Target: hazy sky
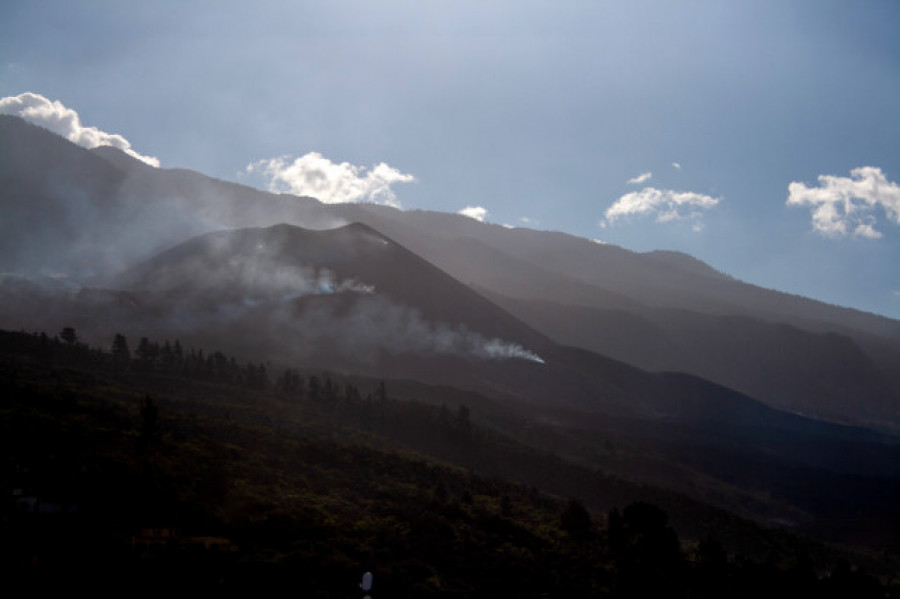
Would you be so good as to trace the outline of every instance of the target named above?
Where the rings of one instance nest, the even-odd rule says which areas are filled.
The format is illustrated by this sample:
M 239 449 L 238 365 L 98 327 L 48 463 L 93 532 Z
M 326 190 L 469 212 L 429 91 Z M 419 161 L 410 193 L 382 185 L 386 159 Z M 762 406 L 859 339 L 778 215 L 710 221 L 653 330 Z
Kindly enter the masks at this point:
M 220 178 L 345 201 L 364 199 L 415 209 L 459 211 L 496 223 L 564 231 L 642 251 L 660 248 L 685 251 L 742 280 L 900 318 L 900 3 L 887 1 L 535 2 L 341 2 L 52 2 L 0 2 L 0 95 L 5 113 L 30 108 L 40 118 L 56 118 L 67 109 L 77 111 L 78 121 L 57 119 L 57 128 L 77 126 L 80 144 L 118 133 L 112 142 L 159 161 L 162 167 L 186 167 Z M 58 103 L 46 107 L 26 91 Z

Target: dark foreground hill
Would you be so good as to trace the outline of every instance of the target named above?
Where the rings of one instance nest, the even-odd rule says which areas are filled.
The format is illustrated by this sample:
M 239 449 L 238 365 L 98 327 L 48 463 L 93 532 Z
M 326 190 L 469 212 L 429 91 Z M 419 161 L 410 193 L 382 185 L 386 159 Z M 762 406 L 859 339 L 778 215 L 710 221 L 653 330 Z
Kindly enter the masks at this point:
M 650 594 L 747 597 L 786 589 L 808 596 L 887 597 L 898 589 L 886 585 L 893 562 L 812 542 L 782 531 L 771 531 L 679 494 L 605 475 L 542 449 L 515 441 L 466 404 L 438 404 L 441 389 L 419 389 L 419 400 L 396 400 L 388 383 L 318 372 L 287 371 L 266 381 L 255 364 L 217 358 L 221 354 L 167 344 L 140 344 L 134 355 L 88 348 L 67 332 L 65 342 L 38 335 L 0 332 L 0 382 L 4 399 L 0 427 L 5 467 L 1 479 L 4 495 L 0 556 L 10 585 L 25 584 L 35 590 L 91 589 L 103 592 L 139 586 L 146 591 L 228 589 L 233 591 L 276 592 L 288 586 L 314 598 L 353 595 L 362 572 L 373 571 L 377 593 L 398 596 L 547 596 L 630 597 Z

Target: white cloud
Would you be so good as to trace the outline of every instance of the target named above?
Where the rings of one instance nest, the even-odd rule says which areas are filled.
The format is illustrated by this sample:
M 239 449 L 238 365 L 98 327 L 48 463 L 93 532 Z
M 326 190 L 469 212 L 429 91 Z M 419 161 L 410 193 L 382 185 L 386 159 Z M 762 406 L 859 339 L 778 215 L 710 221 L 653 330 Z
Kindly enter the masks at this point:
M 648 180 L 652 177 L 652 173 L 648 171 L 628 180 L 626 184 L 642 184 Z
M 682 165 L 678 162 L 672 162 L 671 165 L 675 168 L 680 170 L 682 167 Z
M 803 182 L 791 182 L 788 187 L 787 206 L 808 206 L 811 211 L 813 229 L 827 236 L 838 237 L 849 235 L 873 239 L 883 236 L 875 227 L 879 206 L 890 220 L 900 225 L 900 187 L 897 183 L 888 181 L 880 168 L 866 166 L 853 169 L 850 177 L 823 175 L 818 176 L 819 187 L 807 187 Z
M 468 206 L 458 212 L 458 214 L 471 218 L 480 222 L 483 222 L 485 217 L 488 213 L 488 210 L 480 206 Z
M 154 157 L 141 155 L 131 148 L 130 142 L 121 135 L 108 133 L 93 127 L 85 127 L 81 124 L 79 116 L 75 110 L 68 108 L 58 101 L 52 101 L 39 94 L 28 92 L 16 96 L 0 97 L 0 114 L 14 115 L 50 130 L 66 138 L 70 141 L 88 149 L 100 146 L 114 146 L 135 158 L 155 167 L 159 167 L 159 160 Z
M 641 190 L 623 195 L 611 206 L 606 211 L 604 220 L 600 221 L 600 226 L 605 226 L 625 217 L 655 215 L 656 222 L 667 222 L 675 220 L 694 219 L 694 230 L 699 231 L 702 226 L 698 221 L 703 211 L 716 206 L 722 199 L 694 192 L 678 192 L 671 190 L 664 190 L 651 187 L 646 187 Z
M 392 184 L 416 181 L 413 175 L 403 173 L 385 163 L 380 163 L 368 169 L 345 162 L 335 163 L 316 152 L 311 152 L 291 161 L 289 155 L 267 160 L 260 160 L 247 166 L 246 173 L 260 173 L 267 181 L 267 187 L 270 191 L 291 193 L 297 195 L 314 197 L 325 203 L 348 203 L 366 201 L 400 207 L 399 201 L 391 188 Z

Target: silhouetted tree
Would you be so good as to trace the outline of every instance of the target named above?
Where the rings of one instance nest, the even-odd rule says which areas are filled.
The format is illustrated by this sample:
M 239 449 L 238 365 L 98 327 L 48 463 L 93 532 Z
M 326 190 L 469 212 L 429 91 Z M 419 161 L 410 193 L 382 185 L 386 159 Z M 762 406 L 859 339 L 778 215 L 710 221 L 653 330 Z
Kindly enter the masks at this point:
M 61 330 L 60 337 L 67 345 L 75 345 L 78 341 L 78 337 L 74 328 L 72 327 L 66 327 Z
M 697 554 L 698 562 L 703 565 L 718 568 L 723 568 L 727 563 L 727 554 L 719 541 L 713 537 L 707 535 L 699 544 Z
M 337 399 L 337 388 L 333 382 L 330 377 L 326 377 L 324 384 L 322 395 L 322 398 L 325 403 L 329 405 L 333 405 Z
M 683 586 L 684 564 L 677 535 L 668 524 L 668 516 L 660 507 L 644 502 L 636 502 L 626 507 L 623 512 L 624 534 L 624 548 L 618 555 L 620 595 L 628 597 L 666 596 Z
M 252 388 L 256 388 L 260 387 L 259 378 L 258 372 L 256 366 L 252 363 L 248 363 L 246 369 L 246 383 L 248 387 Z
M 293 370 L 288 367 L 276 381 L 276 389 L 281 393 L 288 396 L 296 395 L 302 388 L 303 381 L 301 376 Z
M 823 580 L 823 596 L 828 598 L 851 597 L 862 599 L 884 597 L 883 587 L 877 579 L 867 574 L 865 570 L 860 568 L 852 568 L 846 560 L 840 560 L 828 577 Z
M 472 427 L 470 411 L 468 406 L 462 404 L 457 408 L 456 421 L 456 432 L 462 442 L 467 443 L 472 439 Z
M 171 345 L 167 339 L 163 344 L 160 353 L 160 361 L 161 365 L 164 370 L 171 370 L 174 365 L 174 354 Z
M 722 597 L 730 595 L 728 587 L 728 563 L 727 554 L 719 541 L 710 535 L 700 541 L 697 551 L 697 561 L 694 586 L 701 597 Z M 797 589 L 796 595 L 803 595 L 802 589 Z M 813 575 L 812 580 L 816 580 Z
M 346 401 L 356 407 L 360 404 L 362 400 L 361 395 L 357 387 L 349 383 L 345 383 L 345 397 Z
M 319 379 L 315 375 L 309 377 L 308 385 L 309 399 L 313 401 L 319 401 L 321 388 Z
M 157 406 L 148 394 L 141 402 L 140 409 L 140 416 L 139 437 L 141 445 L 143 448 L 155 446 L 161 441 L 162 433 L 162 425 Z
M 146 337 L 142 337 L 139 342 L 138 348 L 135 350 L 135 354 L 139 362 L 142 369 L 152 369 L 160 352 L 158 344 L 152 342 Z
M 131 356 L 127 341 L 127 339 L 122 335 L 117 333 L 114 337 L 111 348 L 112 362 L 118 366 L 126 366 L 130 361 Z
M 618 509 L 615 508 L 608 513 L 607 532 L 608 539 L 607 541 L 610 548 L 614 553 L 619 553 L 623 551 L 625 547 L 625 537 L 624 522 Z
M 577 498 L 569 498 L 567 505 L 560 517 L 560 528 L 565 531 L 568 535 L 577 540 L 584 540 L 590 535 L 592 524 L 591 518 L 589 513 L 582 503 Z

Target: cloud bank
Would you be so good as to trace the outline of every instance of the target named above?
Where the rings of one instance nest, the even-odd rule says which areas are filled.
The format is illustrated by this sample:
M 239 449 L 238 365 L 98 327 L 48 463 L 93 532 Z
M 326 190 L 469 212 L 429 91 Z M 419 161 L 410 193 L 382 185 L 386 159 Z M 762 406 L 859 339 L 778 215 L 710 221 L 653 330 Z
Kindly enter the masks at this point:
M 879 207 L 889 219 L 900 226 L 900 187 L 897 183 L 889 181 L 878 167 L 865 166 L 852 169 L 850 177 L 823 175 L 818 176 L 819 187 L 807 187 L 803 182 L 791 182 L 788 187 L 788 197 L 786 205 L 810 207 L 813 229 L 829 237 L 853 236 L 874 239 L 882 237 L 882 233 L 875 229 Z
M 652 172 L 648 171 L 628 180 L 626 184 L 641 184 L 649 180 L 652 176 Z
M 691 219 L 695 222 L 694 226 L 695 230 L 700 230 L 699 219 L 703 212 L 717 205 L 722 199 L 694 192 L 679 192 L 650 187 L 646 187 L 641 190 L 623 195 L 611 206 L 605 211 L 604 220 L 600 221 L 600 225 L 604 227 L 626 217 L 655 215 L 656 222 L 667 222 L 675 220 Z
M 246 167 L 246 174 L 259 174 L 265 179 L 269 191 L 291 193 L 297 195 L 314 197 L 325 203 L 350 203 L 364 201 L 401 207 L 391 186 L 396 183 L 408 183 L 416 180 L 413 175 L 403 173 L 385 163 L 380 163 L 368 169 L 345 162 L 335 163 L 316 152 L 311 152 L 293 160 L 288 155 L 252 163 Z
M 488 212 L 486 208 L 479 206 L 468 206 L 457 212 L 459 214 L 471 218 L 480 222 L 483 222 Z
M 84 127 L 77 112 L 65 106 L 60 101 L 52 101 L 39 94 L 28 92 L 15 96 L 0 97 L 0 114 L 14 115 L 52 131 L 83 147 L 90 149 L 100 146 L 113 146 L 135 158 L 155 167 L 161 166 L 157 158 L 140 154 L 132 149 L 130 142 L 121 135 L 108 133 L 93 127 Z

